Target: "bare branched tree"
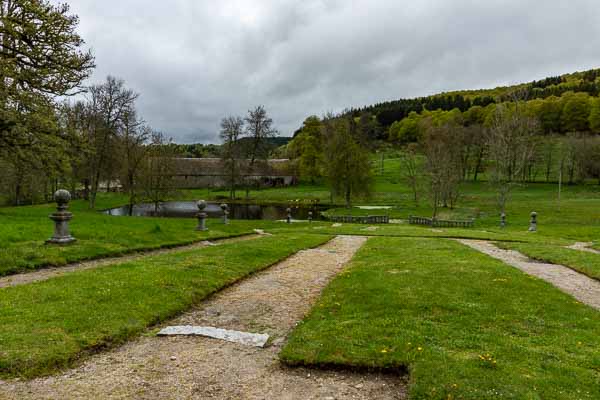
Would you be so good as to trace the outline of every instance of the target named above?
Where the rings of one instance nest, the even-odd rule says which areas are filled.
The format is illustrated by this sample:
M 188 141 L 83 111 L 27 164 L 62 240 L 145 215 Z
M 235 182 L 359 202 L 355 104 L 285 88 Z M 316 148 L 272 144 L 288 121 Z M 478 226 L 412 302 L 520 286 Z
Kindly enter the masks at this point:
M 459 191 L 463 176 L 462 157 L 462 152 L 460 136 L 457 132 L 463 128 L 452 122 L 448 122 L 438 126 L 429 118 L 424 119 L 421 123 L 421 129 L 423 133 L 422 146 L 427 159 L 426 164 L 426 171 L 429 179 L 430 187 L 430 195 L 433 211 L 432 217 L 436 218 L 440 206 L 453 208 L 459 196 Z
M 272 127 L 273 121 L 267 114 L 265 109 L 262 105 L 257 107 L 253 110 L 249 110 L 245 119 L 246 127 L 246 134 L 249 139 L 249 144 L 247 153 L 248 157 L 248 169 L 247 173 L 250 180 L 246 188 L 246 198 L 249 198 L 249 184 L 256 181 L 253 177 L 257 161 L 267 159 L 269 151 L 268 144 L 268 139 L 275 136 L 278 132 Z
M 401 176 L 411 189 L 413 193 L 413 199 L 416 207 L 419 205 L 419 197 L 421 189 L 421 184 L 423 177 L 423 167 L 417 151 L 416 144 L 412 144 L 407 147 L 400 157 L 401 170 Z
M 125 81 L 109 76 L 104 84 L 94 85 L 89 88 L 89 99 L 87 103 L 87 133 L 93 157 L 89 161 L 89 167 L 91 187 L 89 202 L 90 208 L 94 208 L 97 194 L 101 179 L 110 179 L 112 176 L 103 176 L 110 164 L 111 155 L 115 155 L 115 147 L 117 143 L 117 135 L 123 127 L 126 116 L 132 114 L 138 95 L 131 90 L 125 88 Z
M 172 198 L 177 195 L 175 184 L 173 177 L 176 173 L 175 157 L 177 156 L 175 148 L 169 140 L 160 132 L 152 132 L 150 144 L 148 146 L 148 158 L 144 166 L 143 172 L 141 176 L 141 181 L 144 192 L 145 198 L 149 201 L 154 204 L 154 212 L 157 213 L 161 203 Z
M 512 105 L 501 104 L 497 106 L 493 119 L 491 127 L 488 132 L 487 142 L 491 167 L 489 180 L 497 192 L 497 204 L 500 212 L 504 213 L 512 190 L 522 177 L 532 158 L 535 148 L 535 136 L 539 130 L 539 123 L 536 119 L 525 114 L 523 104 L 517 100 Z
M 145 144 L 151 137 L 152 133 L 150 128 L 144 125 L 142 121 L 138 119 L 136 113 L 133 111 L 124 115 L 123 122 L 123 127 L 120 137 L 120 151 L 122 163 L 121 183 L 128 194 L 129 202 L 129 214 L 132 214 L 134 204 L 136 203 L 142 191 L 141 178 L 141 171 L 146 160 L 149 147 Z
M 241 117 L 233 116 L 225 117 L 221 122 L 221 126 L 220 137 L 223 143 L 221 156 L 226 173 L 226 179 L 230 194 L 230 199 L 235 199 L 235 194 L 236 186 L 239 182 L 240 172 L 240 159 L 242 155 L 242 150 L 239 141 L 243 133 L 244 122 Z

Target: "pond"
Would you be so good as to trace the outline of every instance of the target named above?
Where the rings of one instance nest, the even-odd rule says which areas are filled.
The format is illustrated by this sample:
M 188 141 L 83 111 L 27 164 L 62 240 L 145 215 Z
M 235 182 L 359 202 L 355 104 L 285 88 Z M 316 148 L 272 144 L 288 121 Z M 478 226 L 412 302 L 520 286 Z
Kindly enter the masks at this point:
M 257 220 L 278 220 L 285 219 L 287 215 L 286 209 L 290 206 L 286 204 L 271 205 L 247 204 L 228 203 L 229 211 L 229 218 L 234 219 Z M 134 205 L 131 214 L 132 216 L 155 217 L 195 217 L 198 211 L 195 201 L 173 201 L 161 203 L 157 212 L 155 212 L 154 204 L 146 203 Z M 312 210 L 314 219 L 320 219 L 320 213 L 329 207 L 317 205 L 315 206 L 292 206 L 292 219 L 308 219 L 308 212 Z M 221 203 L 211 202 L 207 202 L 207 206 L 205 210 L 209 218 L 214 218 L 221 217 L 223 213 L 220 207 Z M 128 205 L 121 207 L 105 210 L 105 214 L 116 216 L 126 216 L 130 215 Z

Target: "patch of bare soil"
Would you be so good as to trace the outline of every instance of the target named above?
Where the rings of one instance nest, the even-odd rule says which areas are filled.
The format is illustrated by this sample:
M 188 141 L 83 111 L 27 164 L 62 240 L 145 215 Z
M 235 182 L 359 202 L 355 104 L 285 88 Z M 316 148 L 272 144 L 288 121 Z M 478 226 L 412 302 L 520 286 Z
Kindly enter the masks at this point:
M 158 337 L 152 332 L 115 350 L 95 356 L 77 368 L 55 376 L 28 381 L 9 381 L 0 386 L 0 398 L 15 399 L 294 399 L 401 399 L 406 397 L 406 381 L 404 377 L 389 375 L 287 368 L 279 363 L 277 357 L 287 335 L 310 309 L 322 290 L 334 275 L 340 271 L 367 239 L 363 237 L 341 236 L 318 248 L 302 251 L 282 262 L 213 296 L 198 307 L 165 325 L 204 325 L 247 332 L 267 333 L 273 337 L 265 349 L 202 337 Z
M 0 289 L 7 287 L 21 285 L 45 280 L 71 272 L 102 267 L 114 264 L 138 260 L 144 257 L 152 256 L 202 248 L 209 246 L 254 239 L 261 235 L 255 234 L 250 234 L 242 236 L 211 241 L 203 241 L 187 245 L 173 247 L 155 250 L 145 251 L 123 256 L 103 258 L 94 260 L 73 263 L 58 267 L 45 268 L 39 270 L 12 275 L 0 278 Z
M 591 247 L 593 244 L 592 242 L 577 242 L 572 245 L 568 246 L 567 247 L 567 248 L 580 251 L 588 252 L 596 254 L 600 254 L 600 251 L 595 249 Z
M 569 294 L 579 301 L 600 310 L 600 282 L 587 276 L 562 265 L 545 263 L 532 260 L 519 252 L 512 250 L 507 250 L 501 249 L 489 242 L 476 240 L 456 239 L 458 241 L 470 247 L 517 268 L 528 274 L 535 276 L 550 283 L 564 292 Z

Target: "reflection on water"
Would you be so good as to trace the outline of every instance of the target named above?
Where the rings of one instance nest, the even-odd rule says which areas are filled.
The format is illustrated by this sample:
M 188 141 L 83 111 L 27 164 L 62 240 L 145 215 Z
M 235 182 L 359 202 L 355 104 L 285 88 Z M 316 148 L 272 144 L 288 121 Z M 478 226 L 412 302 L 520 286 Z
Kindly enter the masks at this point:
M 129 209 L 129 205 L 104 211 L 105 214 L 116 216 L 125 216 L 129 215 L 135 216 L 182 217 L 194 217 L 198 212 L 195 201 L 175 201 L 161 203 L 156 213 L 154 204 L 146 203 L 134 205 L 130 215 Z M 286 211 L 287 205 L 268 205 L 246 204 L 237 204 L 233 203 L 228 205 L 229 217 L 233 219 L 263 220 L 276 220 L 285 219 L 287 214 Z M 320 213 L 324 208 L 323 206 L 303 207 L 292 207 L 292 215 L 293 219 L 308 219 L 308 212 L 312 210 L 314 219 L 320 219 Z M 219 203 L 207 203 L 205 210 L 209 218 L 221 217 L 223 214 Z

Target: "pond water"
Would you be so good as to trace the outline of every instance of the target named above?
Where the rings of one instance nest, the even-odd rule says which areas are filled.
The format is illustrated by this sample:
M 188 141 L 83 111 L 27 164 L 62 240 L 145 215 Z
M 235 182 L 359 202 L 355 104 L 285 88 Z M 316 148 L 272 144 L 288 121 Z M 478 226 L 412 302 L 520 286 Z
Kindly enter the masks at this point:
M 247 204 L 228 203 L 229 211 L 229 218 L 234 219 L 259 220 L 278 220 L 285 219 L 287 214 L 286 209 L 289 206 L 285 204 L 277 205 L 269 205 Z M 154 204 L 146 203 L 134 205 L 131 214 L 133 216 L 143 216 L 148 217 L 152 216 L 165 217 L 195 217 L 198 211 L 195 201 L 174 201 L 161 203 L 156 213 Z M 320 206 L 292 206 L 292 219 L 308 219 L 308 212 L 312 210 L 314 219 L 320 219 L 320 212 L 325 210 L 328 207 Z M 204 211 L 211 218 L 221 217 L 223 214 L 219 203 L 213 202 L 207 202 L 207 206 Z M 116 216 L 130 216 L 129 205 L 103 211 L 106 214 Z

